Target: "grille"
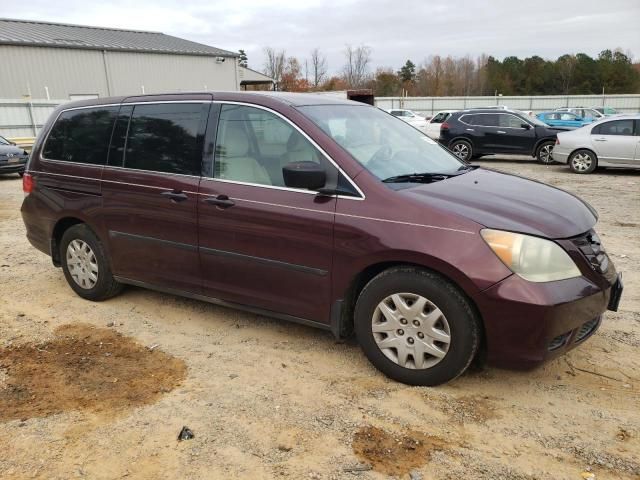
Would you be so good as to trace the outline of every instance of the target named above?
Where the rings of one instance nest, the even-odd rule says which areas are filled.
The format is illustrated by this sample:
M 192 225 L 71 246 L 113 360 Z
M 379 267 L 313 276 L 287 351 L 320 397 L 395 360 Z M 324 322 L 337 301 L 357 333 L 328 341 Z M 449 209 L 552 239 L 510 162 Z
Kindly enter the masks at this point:
M 592 269 L 599 273 L 603 274 L 607 272 L 609 265 L 609 259 L 601 243 L 599 236 L 592 230 L 585 234 L 572 239 L 573 242 L 587 259 Z
M 549 343 L 548 347 L 548 351 L 553 351 L 564 346 L 567 340 L 571 333 L 572 332 L 567 332 L 556 337 Z
M 589 336 L 595 331 L 597 327 L 599 322 L 599 318 L 596 318 L 583 324 L 577 332 L 575 336 L 574 342 L 578 342 L 585 339 Z

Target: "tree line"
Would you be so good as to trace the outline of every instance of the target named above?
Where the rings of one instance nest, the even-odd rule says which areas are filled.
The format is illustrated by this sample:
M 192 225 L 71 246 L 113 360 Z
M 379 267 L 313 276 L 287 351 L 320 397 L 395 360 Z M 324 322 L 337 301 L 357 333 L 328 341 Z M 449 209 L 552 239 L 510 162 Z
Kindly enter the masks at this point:
M 418 65 L 409 59 L 398 71 L 388 68 L 379 68 L 372 72 L 372 48 L 365 46 L 347 46 L 344 51 L 344 62 L 338 74 L 330 75 L 326 55 L 318 48 L 313 49 L 307 58 L 300 59 L 286 54 L 285 50 L 277 50 L 271 47 L 264 48 L 265 62 L 263 72 L 275 80 L 278 90 L 300 92 L 370 88 L 376 96 L 433 96 L 522 95 L 601 94 L 619 94 L 640 92 L 640 64 L 633 64 L 631 55 L 620 50 L 603 50 L 595 59 L 584 53 L 562 55 L 555 60 L 542 59 L 539 55 L 521 59 L 512 55 L 501 60 L 485 54 L 474 58 L 468 55 L 460 57 L 432 55 Z M 242 51 L 242 65 L 247 66 L 247 55 Z

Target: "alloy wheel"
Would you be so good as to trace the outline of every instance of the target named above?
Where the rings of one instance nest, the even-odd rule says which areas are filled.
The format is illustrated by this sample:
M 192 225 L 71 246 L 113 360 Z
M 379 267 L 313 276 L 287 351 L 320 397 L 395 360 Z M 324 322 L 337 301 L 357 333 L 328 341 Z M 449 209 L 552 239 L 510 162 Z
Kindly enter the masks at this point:
M 451 341 L 450 327 L 444 314 L 439 308 L 425 297 L 410 293 L 397 293 L 387 297 L 377 305 L 373 314 L 371 327 L 375 342 L 384 355 L 399 366 L 410 369 L 428 369 L 441 362 L 448 352 Z
M 95 254 L 89 245 L 81 239 L 76 239 L 71 241 L 68 245 L 66 253 L 66 262 L 69 273 L 77 285 L 84 289 L 89 290 L 95 286 L 98 280 L 98 264 Z
M 545 144 L 547 145 L 543 145 L 540 149 L 539 156 L 542 163 L 546 164 L 551 163 L 552 159 L 552 157 L 553 145 L 549 144 Z
M 585 153 L 578 153 L 573 157 L 571 161 L 573 166 L 576 171 L 583 172 L 589 170 L 592 165 L 593 160 L 589 154 Z
M 469 156 L 469 147 L 464 143 L 457 143 L 452 147 L 452 151 L 456 156 L 462 160 L 466 160 Z

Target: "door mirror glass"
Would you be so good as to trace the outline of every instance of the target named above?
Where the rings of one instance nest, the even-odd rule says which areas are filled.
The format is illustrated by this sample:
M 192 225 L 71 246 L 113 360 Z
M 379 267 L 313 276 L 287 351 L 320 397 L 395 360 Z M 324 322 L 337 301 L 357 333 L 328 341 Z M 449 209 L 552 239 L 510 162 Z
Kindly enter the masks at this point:
M 287 187 L 314 190 L 324 187 L 326 180 L 326 172 L 324 168 L 317 163 L 310 161 L 301 161 L 287 164 L 282 169 L 284 181 Z

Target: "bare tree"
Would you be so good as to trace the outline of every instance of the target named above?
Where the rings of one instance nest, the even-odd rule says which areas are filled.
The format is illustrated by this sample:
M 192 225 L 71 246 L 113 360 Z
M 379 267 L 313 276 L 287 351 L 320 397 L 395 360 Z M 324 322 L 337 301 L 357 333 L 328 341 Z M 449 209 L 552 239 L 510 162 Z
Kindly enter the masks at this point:
M 343 74 L 346 84 L 351 88 L 361 88 L 369 78 L 369 66 L 371 62 L 371 48 L 366 46 L 362 46 L 354 48 L 348 44 L 345 50 L 346 63 L 343 69 Z
M 562 81 L 562 88 L 564 94 L 568 94 L 570 89 L 573 74 L 577 61 L 575 55 L 566 54 L 558 58 L 557 63 L 559 71 L 560 76 Z
M 328 69 L 326 56 L 320 52 L 319 48 L 314 48 L 311 53 L 311 83 L 314 88 L 316 88 L 324 81 L 327 74 Z
M 285 68 L 286 58 L 285 50 L 276 51 L 273 47 L 265 47 L 264 51 L 266 57 L 264 73 L 275 81 L 277 86 L 279 86 L 282 80 L 282 76 Z

